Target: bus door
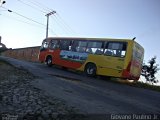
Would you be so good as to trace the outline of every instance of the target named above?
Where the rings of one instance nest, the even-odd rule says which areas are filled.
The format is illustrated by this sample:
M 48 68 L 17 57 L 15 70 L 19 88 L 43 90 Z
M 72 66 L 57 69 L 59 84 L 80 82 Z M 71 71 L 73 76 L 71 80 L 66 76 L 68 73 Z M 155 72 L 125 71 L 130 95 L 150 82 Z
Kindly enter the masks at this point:
M 104 53 L 105 57 L 104 58 L 104 63 L 105 61 L 104 65 L 107 71 L 106 70 L 107 74 L 108 74 L 112 76 L 118 77 L 121 76 L 122 72 L 124 68 L 125 59 L 127 44 L 126 42 L 118 42 L 110 41 L 106 43 Z
M 47 55 L 51 55 L 52 57 L 52 64 L 59 64 L 60 59 L 59 56 L 60 52 L 59 45 L 59 40 L 54 39 L 50 41 L 49 46 L 49 50 Z
M 40 48 L 39 59 L 41 62 L 45 62 L 45 59 L 46 53 L 48 50 L 49 42 L 45 40 L 42 42 L 42 44 Z

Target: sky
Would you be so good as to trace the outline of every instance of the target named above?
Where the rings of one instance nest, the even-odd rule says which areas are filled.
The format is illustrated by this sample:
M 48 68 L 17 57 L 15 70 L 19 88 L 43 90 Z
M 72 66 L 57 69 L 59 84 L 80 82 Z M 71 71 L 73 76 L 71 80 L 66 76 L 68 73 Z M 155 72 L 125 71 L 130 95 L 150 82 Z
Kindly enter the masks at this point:
M 44 0 L 4 0 L 7 2 L 0 6 L 0 36 L 2 36 L 2 42 L 9 48 L 18 48 L 34 46 L 40 46 L 42 41 L 46 36 L 46 27 L 47 19 L 46 14 L 54 10 L 57 12 L 49 17 L 49 36 L 68 37 L 89 37 L 112 38 L 127 38 L 131 39 L 136 37 L 136 41 L 142 45 L 145 50 L 144 61 L 147 63 L 152 57 L 157 56 L 157 64 L 160 64 L 160 57 L 159 53 L 160 49 L 160 13 L 159 15 L 160 7 L 160 0 Z M 158 80 L 160 77 L 160 72 L 156 75 L 158 75 Z M 13 12 L 8 12 L 7 9 L 11 10 Z

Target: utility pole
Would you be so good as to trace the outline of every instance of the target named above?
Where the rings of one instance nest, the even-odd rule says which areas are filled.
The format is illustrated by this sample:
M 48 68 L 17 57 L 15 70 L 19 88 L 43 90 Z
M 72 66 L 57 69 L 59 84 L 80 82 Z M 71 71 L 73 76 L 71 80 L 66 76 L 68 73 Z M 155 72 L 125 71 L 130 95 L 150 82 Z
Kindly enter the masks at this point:
M 46 34 L 46 38 L 48 38 L 48 32 L 49 20 L 49 16 L 56 13 L 56 11 L 53 11 L 45 15 L 47 17 L 47 21 Z

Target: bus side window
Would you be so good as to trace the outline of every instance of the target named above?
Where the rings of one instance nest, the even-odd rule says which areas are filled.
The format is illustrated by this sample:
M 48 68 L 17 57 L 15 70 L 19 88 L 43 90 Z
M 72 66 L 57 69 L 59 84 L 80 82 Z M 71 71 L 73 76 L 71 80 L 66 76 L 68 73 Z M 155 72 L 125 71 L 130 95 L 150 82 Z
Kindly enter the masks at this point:
M 65 50 L 69 51 L 71 47 L 71 40 L 61 40 L 60 43 L 60 48 L 61 50 Z
M 73 41 L 73 43 L 71 47 L 71 51 L 77 52 L 77 49 L 76 49 L 78 45 L 78 41 Z
M 49 47 L 51 49 L 55 49 L 59 48 L 58 41 L 59 40 L 51 40 Z
M 78 52 L 85 52 L 86 50 L 87 45 L 87 41 L 79 41 L 79 43 L 77 49 Z
M 105 49 L 105 54 L 104 52 L 105 55 L 112 56 L 113 55 L 113 51 L 109 49 Z
M 89 41 L 88 44 L 86 51 L 87 53 L 96 54 L 103 54 L 103 43 L 98 41 Z
M 85 52 L 86 51 L 87 41 L 74 41 L 71 48 L 73 50 L 71 51 L 80 52 Z
M 126 49 L 126 45 L 128 45 L 124 42 L 108 42 L 106 45 L 104 54 L 108 56 L 123 57 L 125 57 Z

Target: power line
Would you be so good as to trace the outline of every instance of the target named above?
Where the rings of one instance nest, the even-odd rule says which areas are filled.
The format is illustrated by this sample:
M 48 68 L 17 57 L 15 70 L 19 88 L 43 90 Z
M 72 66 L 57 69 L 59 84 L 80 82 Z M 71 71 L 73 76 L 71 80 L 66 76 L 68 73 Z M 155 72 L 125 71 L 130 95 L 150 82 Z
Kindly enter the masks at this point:
M 32 19 L 18 13 L 6 8 L 2 6 L 2 8 L 6 9 L 8 12 L 11 12 L 19 16 L 31 21 L 40 25 L 45 26 L 47 26 L 43 24 Z
M 57 21 L 60 21 L 58 22 L 63 25 L 60 25 L 62 27 L 63 26 L 63 30 L 64 28 L 66 32 L 66 30 L 71 32 L 68 33 L 72 32 L 70 33 L 79 34 L 73 30 L 64 20 L 57 12 L 55 15 L 54 13 L 54 17 L 56 17 Z M 53 9 L 51 9 L 39 2 L 35 0 L 34 1 L 32 0 L 33 1 L 29 0 L 26 2 L 29 2 L 34 5 L 42 9 L 43 7 L 43 10 L 48 11 L 53 11 Z M 35 3 L 35 1 L 36 1 L 36 2 Z
M 16 18 L 9 16 L 2 15 L 2 16 L 7 18 L 10 19 L 16 20 L 16 21 L 24 23 L 29 25 L 38 27 L 42 28 L 42 26 L 36 25 L 38 24 L 34 24 L 21 20 L 20 20 Z M 43 28 L 44 28 L 45 27 L 43 27 Z
M 56 15 L 60 20 L 65 27 L 70 31 L 73 33 L 78 34 L 67 24 L 61 16 L 57 13 Z
M 32 0 L 27 0 L 27 3 L 25 0 L 25 2 L 21 0 L 16 0 L 24 4 L 37 10 L 43 13 L 47 13 L 44 11 L 52 11 L 50 10 L 54 11 L 53 10 L 47 7 L 41 3 L 40 3 L 37 1 L 32 1 L 34 0 L 30 1 Z M 54 17 L 55 19 L 54 20 L 58 21 L 55 23 L 59 23 L 58 24 L 66 33 L 77 34 L 64 20 L 57 12 L 55 15 L 54 13 Z M 37 9 L 37 7 L 39 8 L 41 9 Z M 34 8 L 33 6 L 34 4 Z M 44 10 L 41 10 L 42 9 Z
M 49 28 L 49 31 L 53 33 L 57 38 L 59 35 L 53 31 L 53 30 Z
M 21 3 L 26 5 L 39 11 L 46 14 L 47 15 L 47 13 L 39 9 L 36 9 L 38 8 L 31 6 L 33 5 L 28 4 L 25 2 L 21 0 L 16 0 L 20 2 L 21 2 Z M 51 28 L 47 27 L 47 32 L 49 30 L 50 31 L 56 35 L 57 37 L 58 35 L 54 32 L 53 31 Z M 32 1 L 29 2 L 31 3 L 35 6 L 39 7 L 41 6 L 37 5 L 38 1 L 37 3 L 35 3 Z M 48 32 L 46 33 L 48 34 Z M 39 4 L 40 4 L 41 3 L 39 3 Z M 47 17 L 47 18 L 48 18 L 49 17 Z M 49 35 L 47 35 L 47 36 L 48 36 Z
M 18 13 L 6 8 L 2 6 L 1 7 L 9 12 L 11 12 L 17 15 L 26 19 L 35 23 L 44 27 L 46 27 L 46 25 L 36 21 L 32 19 Z M 51 30 L 51 28 L 48 29 L 51 31 L 57 36 L 57 34 Z M 21 20 L 21 22 L 22 22 L 22 21 Z M 26 23 L 26 22 L 25 21 L 25 23 Z M 28 24 L 28 23 L 27 22 L 27 24 Z
M 25 5 L 35 9 L 41 12 L 47 14 L 44 16 L 47 16 L 47 24 L 46 33 L 46 37 L 48 37 L 48 30 L 52 31 L 56 36 L 58 35 L 54 32 L 53 31 L 53 30 L 48 27 L 49 16 L 52 14 L 53 14 L 53 12 L 47 13 L 39 9 L 36 8 L 38 7 L 34 7 L 36 6 L 40 7 L 41 6 L 37 5 L 38 4 L 31 1 L 29 2 L 32 3 L 34 6 L 31 5 L 21 0 L 16 0 L 18 1 Z
M 48 12 L 49 11 L 54 11 L 41 3 L 37 1 L 36 2 L 32 0 L 31 2 L 31 0 L 27 0 L 27 1 L 36 6 L 43 9 L 44 10 Z
M 56 21 L 57 20 L 59 24 L 62 28 L 62 30 L 63 28 L 65 32 L 66 31 L 68 33 L 74 33 L 60 20 L 57 16 L 56 14 L 54 17 Z
M 47 13 L 43 11 L 27 3 L 21 0 L 16 0 L 18 1 L 25 5 L 30 7 L 41 12 L 46 14 Z
M 68 29 L 64 27 L 66 26 L 63 26 L 55 16 L 53 16 L 55 17 L 51 16 L 52 20 L 54 20 L 57 24 L 59 27 L 57 28 L 61 29 L 60 28 L 68 34 L 69 33 L 71 33 L 67 30 Z
M 33 27 L 34 25 L 34 27 L 38 27 L 42 29 L 46 28 L 44 27 L 46 26 L 40 26 L 36 24 L 34 24 L 24 21 L 18 19 L 14 17 L 2 15 L 4 17 L 9 18 L 7 19 L 12 19 L 19 22 L 26 24 L 27 24 Z M 56 36 L 58 36 L 50 27 L 49 30 L 51 32 Z
M 74 35 L 72 34 L 78 34 L 75 32 L 70 28 L 63 22 L 61 21 L 63 20 L 58 19 L 60 18 L 56 16 L 58 15 L 54 14 L 55 15 L 50 17 L 56 22 L 59 27 L 57 28 L 61 28 L 66 34 L 72 35 L 70 34 Z

